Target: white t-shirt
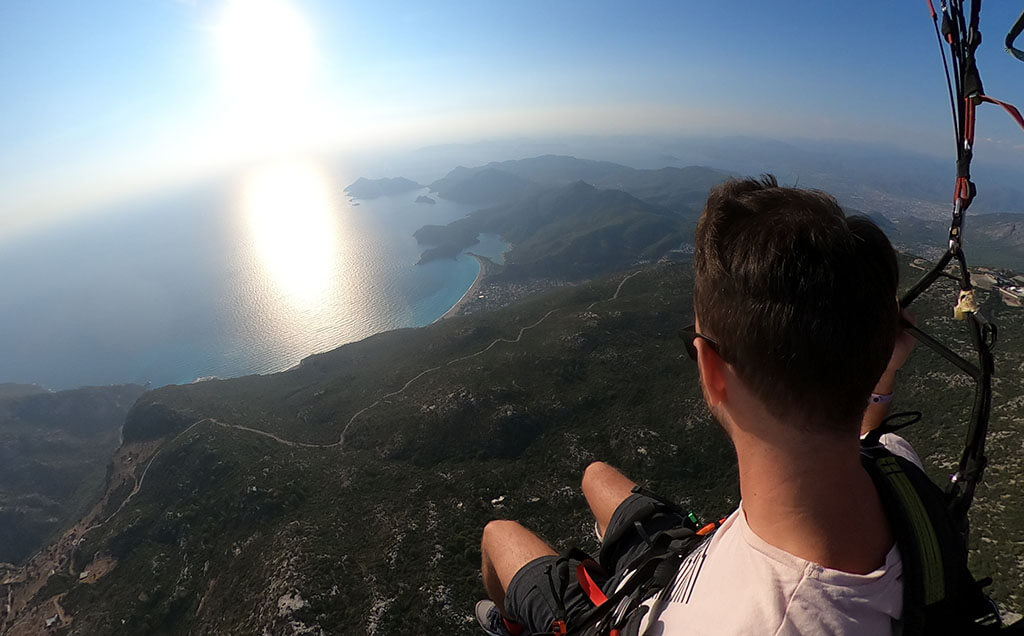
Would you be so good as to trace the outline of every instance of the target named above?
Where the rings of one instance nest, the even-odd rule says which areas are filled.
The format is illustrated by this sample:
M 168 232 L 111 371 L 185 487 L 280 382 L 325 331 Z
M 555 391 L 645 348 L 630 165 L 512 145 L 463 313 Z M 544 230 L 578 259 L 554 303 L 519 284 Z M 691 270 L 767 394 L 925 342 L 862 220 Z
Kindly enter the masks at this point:
M 923 470 L 922 462 L 910 443 L 895 433 L 887 433 L 880 436 L 879 443 L 890 452 L 911 462 Z
M 717 531 L 687 557 L 673 582 L 662 594 L 669 595 L 654 625 L 642 624 L 640 633 L 655 636 L 758 634 L 871 635 L 892 634 L 892 620 L 901 617 L 903 604 L 901 559 L 896 545 L 889 551 L 883 566 L 868 574 L 860 575 L 826 568 L 788 553 L 768 543 L 754 533 L 747 524 L 741 505 Z M 896 435 L 882 441 L 890 450 L 920 464 L 910 445 Z

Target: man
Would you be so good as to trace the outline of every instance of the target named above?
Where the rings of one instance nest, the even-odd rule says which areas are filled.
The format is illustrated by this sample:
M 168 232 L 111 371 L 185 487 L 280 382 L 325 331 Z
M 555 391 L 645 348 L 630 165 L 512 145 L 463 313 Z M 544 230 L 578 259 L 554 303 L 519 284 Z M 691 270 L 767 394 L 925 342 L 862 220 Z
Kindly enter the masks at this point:
M 712 189 L 696 231 L 694 309 L 696 323 L 685 344 L 698 365 L 704 400 L 733 443 L 738 460 L 741 506 L 687 556 L 654 610 L 643 617 L 639 630 L 653 634 L 887 634 L 902 611 L 901 561 L 878 495 L 860 460 L 859 436 L 878 426 L 887 413 L 896 371 L 909 355 L 912 339 L 900 330 L 895 253 L 884 234 L 865 217 L 846 217 L 832 197 L 820 192 L 779 187 L 772 176 L 730 181 Z M 554 551 L 540 538 L 513 521 L 494 521 L 485 526 L 482 542 L 482 577 L 489 600 L 478 603 L 477 618 L 489 634 L 550 633 L 553 621 L 565 619 L 570 629 L 593 606 L 575 579 L 560 591 Z M 666 509 L 638 520 L 636 511 L 656 509 L 646 495 L 633 493 L 634 483 L 609 465 L 598 462 L 587 467 L 581 485 L 600 535 L 615 543 L 602 545 L 602 559 L 613 572 L 596 582 L 609 594 L 627 577 L 648 546 L 642 538 L 685 522 L 681 515 Z M 913 455 L 907 443 L 886 435 L 895 453 Z

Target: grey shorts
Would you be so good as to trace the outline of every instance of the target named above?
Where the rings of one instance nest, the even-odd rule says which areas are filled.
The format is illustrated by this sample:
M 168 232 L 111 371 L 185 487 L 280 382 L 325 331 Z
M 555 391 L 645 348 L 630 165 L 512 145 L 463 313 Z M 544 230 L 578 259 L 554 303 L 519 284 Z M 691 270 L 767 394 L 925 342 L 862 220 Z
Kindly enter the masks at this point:
M 531 560 L 515 574 L 506 591 L 505 608 L 510 617 L 527 628 L 527 632 L 549 633 L 554 620 L 561 620 L 559 596 L 565 609 L 566 622 L 570 626 L 594 607 L 581 588 L 576 578 L 575 569 L 578 561 L 570 560 L 568 582 L 561 593 L 562 582 L 555 567 L 559 557 L 548 555 Z M 636 519 L 637 511 L 651 506 L 653 499 L 641 494 L 632 494 L 615 509 L 605 533 L 606 538 L 621 534 L 612 545 L 602 545 L 602 562 L 607 566 L 605 576 L 591 571 L 595 581 L 607 595 L 614 590 L 629 565 L 646 553 L 648 547 L 643 537 L 632 524 L 634 520 L 639 522 L 648 537 L 658 532 L 683 525 L 684 517 L 680 514 L 662 510 L 656 515 Z

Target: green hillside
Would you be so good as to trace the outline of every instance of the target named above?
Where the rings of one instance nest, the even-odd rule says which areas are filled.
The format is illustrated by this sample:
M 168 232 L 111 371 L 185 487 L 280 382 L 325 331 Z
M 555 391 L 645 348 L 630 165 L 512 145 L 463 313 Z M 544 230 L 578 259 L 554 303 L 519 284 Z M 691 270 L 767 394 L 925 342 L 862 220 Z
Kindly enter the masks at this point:
M 441 195 L 488 205 L 447 226 L 425 226 L 416 233 L 427 258 L 457 255 L 482 232 L 498 233 L 514 245 L 486 280 L 493 308 L 523 295 L 518 290 L 570 284 L 497 310 L 444 320 L 425 328 L 390 331 L 308 358 L 289 372 L 159 388 L 143 395 L 125 415 L 122 442 L 106 466 L 105 488 L 100 472 L 52 474 L 56 484 L 82 484 L 75 515 L 47 520 L 54 542 L 18 567 L 1 570 L 0 633 L 35 634 L 51 618 L 54 632 L 69 634 L 341 634 L 474 633 L 471 608 L 482 593 L 478 571 L 480 530 L 490 518 L 518 518 L 563 549 L 572 541 L 596 549 L 578 482 L 585 465 L 598 458 L 610 462 L 710 519 L 729 512 L 737 503 L 736 467 L 731 447 L 702 404 L 694 367 L 675 332 L 691 321 L 691 265 L 658 261 L 666 255 L 682 258 L 707 190 L 727 173 L 699 167 L 643 170 L 567 157 L 547 156 L 455 170 L 431 187 Z M 994 575 L 993 595 L 1006 611 L 1022 613 L 1024 510 L 1014 505 L 1024 440 L 1024 314 L 982 291 L 983 309 L 1000 325 L 989 468 L 973 511 L 972 557 L 977 575 Z M 937 481 L 944 481 L 955 468 L 971 403 L 971 382 L 935 354 L 920 349 L 903 372 L 896 408 L 920 409 L 926 417 L 908 433 Z M 939 339 L 965 348 L 966 334 L 950 317 L 957 289 L 945 278 L 914 304 L 920 324 Z M 971 246 L 993 246 L 1012 256 L 1020 245 L 1015 217 L 972 218 Z M 910 247 L 942 245 L 941 223 L 878 219 L 897 243 Z M 35 386 L 0 386 L 0 417 L 3 405 L 52 399 Z M 39 449 L 54 441 L 40 421 L 11 410 L 13 421 L 28 423 Z M 971 251 L 971 265 L 990 264 L 994 250 Z M 118 443 L 107 431 L 102 452 L 108 458 Z M 120 420 L 134 396 L 109 413 Z M 9 476 L 33 470 L 10 463 Z M 47 416 L 76 412 L 68 404 Z M 905 267 L 906 282 L 921 272 Z
M 682 501 L 706 518 L 728 512 L 736 503 L 736 474 L 731 448 L 700 402 L 695 369 L 674 333 L 690 319 L 691 270 L 686 264 L 663 264 L 543 295 L 494 313 L 449 320 L 424 328 L 386 333 L 309 359 L 292 372 L 160 389 L 146 394 L 129 415 L 125 430 L 126 446 L 162 435 L 162 446 L 148 461 L 144 484 L 123 508 L 113 496 L 99 525 L 85 536 L 68 569 L 36 593 L 34 604 L 45 605 L 55 594 L 73 621 L 64 633 L 270 634 L 313 633 L 476 633 L 470 619 L 472 604 L 482 593 L 477 572 L 479 531 L 489 518 L 518 518 L 564 549 L 574 535 L 583 547 L 595 549 L 578 484 L 582 468 L 599 457 Z M 1020 612 L 1022 511 L 1011 505 L 1020 473 L 1021 397 L 1024 393 L 1024 314 L 992 301 L 985 306 L 1002 325 L 989 474 L 975 506 L 974 559 L 978 574 L 996 575 L 995 598 L 1008 609 Z M 935 356 L 919 350 L 905 372 L 897 406 L 923 409 L 927 418 L 909 434 L 937 476 L 948 474 L 958 451 L 971 387 Z M 936 289 L 917 309 L 923 326 L 945 339 L 963 339 L 947 316 L 951 289 Z M 79 573 L 101 567 L 103 577 L 76 584 Z
M 445 226 L 423 226 L 414 235 L 425 248 L 420 263 L 439 258 L 453 258 L 476 243 L 479 233 L 497 233 L 514 246 L 506 257 L 508 266 L 502 276 L 509 281 L 534 277 L 579 280 L 654 261 L 691 240 L 697 217 L 709 189 L 729 176 L 727 172 L 700 167 L 639 170 L 612 163 L 550 155 L 528 159 L 493 163 L 476 168 L 458 167 L 431 186 L 439 195 L 456 201 L 491 204 Z
M 76 520 L 104 489 L 104 476 L 110 456 L 119 445 L 119 430 L 129 407 L 143 393 L 143 387 L 136 385 L 86 388 L 52 393 L 33 385 L 0 384 L 0 562 L 19 563 Z

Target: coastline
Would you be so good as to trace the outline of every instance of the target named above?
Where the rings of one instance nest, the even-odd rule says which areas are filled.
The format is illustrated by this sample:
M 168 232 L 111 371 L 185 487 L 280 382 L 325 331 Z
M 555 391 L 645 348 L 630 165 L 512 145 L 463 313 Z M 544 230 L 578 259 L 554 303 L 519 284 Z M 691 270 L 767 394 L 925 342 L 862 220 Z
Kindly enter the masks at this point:
M 475 297 L 481 286 L 484 279 L 488 274 L 488 270 L 494 265 L 493 262 L 486 258 L 471 252 L 465 253 L 477 260 L 479 266 L 479 270 L 475 279 L 469 288 L 451 308 L 431 324 L 447 319 L 456 315 L 459 311 L 471 298 Z

